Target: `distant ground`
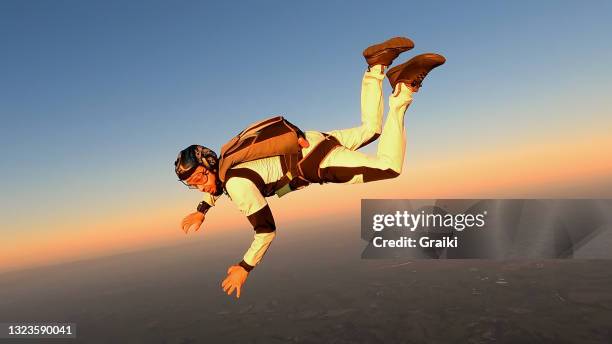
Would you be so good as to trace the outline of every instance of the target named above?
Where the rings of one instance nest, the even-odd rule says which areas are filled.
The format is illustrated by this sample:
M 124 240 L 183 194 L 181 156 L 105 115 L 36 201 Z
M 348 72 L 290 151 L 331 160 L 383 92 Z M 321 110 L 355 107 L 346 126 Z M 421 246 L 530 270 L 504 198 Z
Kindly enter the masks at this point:
M 359 223 L 319 222 L 310 224 L 311 228 L 296 224 L 279 229 L 279 235 L 261 265 L 251 275 L 240 300 L 231 299 L 222 293 L 219 285 L 228 265 L 240 258 L 250 241 L 252 232 L 231 233 L 225 242 L 199 239 L 196 243 L 0 275 L 0 322 L 29 321 L 64 321 L 77 323 L 78 343 L 426 343 L 610 343 L 612 339 L 612 261 L 574 260 L 495 262 L 478 260 L 446 261 L 366 260 L 359 259 L 363 245 L 359 240 Z M 14 343 L 40 343 L 45 341 L 21 339 Z M 47 343 L 76 342 L 53 339 Z

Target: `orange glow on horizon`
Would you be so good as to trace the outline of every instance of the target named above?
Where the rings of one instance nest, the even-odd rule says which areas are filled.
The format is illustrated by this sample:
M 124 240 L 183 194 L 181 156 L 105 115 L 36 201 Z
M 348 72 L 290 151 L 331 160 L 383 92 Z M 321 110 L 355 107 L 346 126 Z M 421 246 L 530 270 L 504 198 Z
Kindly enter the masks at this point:
M 303 192 L 291 193 L 281 199 L 274 197 L 268 198 L 278 227 L 299 220 L 330 216 L 358 216 L 361 198 L 487 198 L 554 197 L 568 187 L 572 187 L 576 190 L 594 181 L 603 181 L 612 177 L 612 161 L 609 157 L 612 146 L 612 138 L 604 136 L 583 140 L 563 142 L 530 144 L 501 151 L 486 151 L 478 155 L 440 161 L 433 160 L 421 162 L 417 165 L 409 160 L 400 178 L 363 185 L 311 185 Z M 179 207 L 154 209 L 140 209 L 135 213 L 127 212 L 115 214 L 104 221 L 89 223 L 84 226 L 72 219 L 52 224 L 49 229 L 36 236 L 12 233 L 2 243 L 0 249 L 0 271 L 4 271 L 94 257 L 120 252 L 184 242 L 201 238 L 204 230 L 207 240 L 219 237 L 228 230 L 250 228 L 249 220 L 242 216 L 229 199 L 220 199 L 216 207 L 210 211 L 200 232 L 185 235 L 179 227 L 180 220 L 191 210 Z M 570 197 L 589 197 L 574 193 Z

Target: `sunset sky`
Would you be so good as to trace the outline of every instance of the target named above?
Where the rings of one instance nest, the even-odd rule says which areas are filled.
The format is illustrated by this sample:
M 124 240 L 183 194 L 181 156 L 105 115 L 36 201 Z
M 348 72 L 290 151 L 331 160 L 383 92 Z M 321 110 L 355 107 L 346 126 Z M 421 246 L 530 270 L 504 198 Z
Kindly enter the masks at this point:
M 416 48 L 400 56 L 399 63 L 426 51 L 445 55 L 448 63 L 429 74 L 406 116 L 408 143 L 404 173 L 397 179 L 357 186 L 315 185 L 280 199 L 269 199 L 279 230 L 303 219 L 328 216 L 359 216 L 360 198 L 523 197 L 612 197 L 612 22 L 612 2 L 529 1 L 499 2 L 387 2 L 383 4 L 350 1 L 300 2 L 272 1 L 232 3 L 151 1 L 145 2 L 100 1 L 1 1 L 0 6 L 0 104 L 1 124 L 0 272 L 195 240 L 223 240 L 224 231 L 243 231 L 245 236 L 253 235 L 249 223 L 226 198 L 208 214 L 203 231 L 185 236 L 178 226 L 182 217 L 194 210 L 202 195 L 188 190 L 176 180 L 172 165 L 179 150 L 195 142 L 216 149 L 251 122 L 281 113 L 304 130 L 330 130 L 358 125 L 360 81 L 365 67 L 361 51 L 369 45 L 399 34 L 413 38 Z M 376 152 L 374 143 L 365 152 Z

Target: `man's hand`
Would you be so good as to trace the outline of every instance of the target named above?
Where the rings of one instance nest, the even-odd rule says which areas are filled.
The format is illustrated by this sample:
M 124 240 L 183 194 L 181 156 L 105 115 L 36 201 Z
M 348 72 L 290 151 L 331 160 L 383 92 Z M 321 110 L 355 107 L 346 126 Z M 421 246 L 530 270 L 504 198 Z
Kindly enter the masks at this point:
M 204 220 L 205 216 L 203 213 L 197 211 L 195 212 L 190 214 L 185 217 L 182 221 L 181 226 L 183 231 L 187 234 L 191 226 L 195 226 L 195 231 L 198 231 Z
M 233 265 L 228 268 L 227 272 L 228 276 L 224 279 L 221 285 L 224 292 L 231 296 L 234 290 L 236 290 L 236 297 L 239 298 L 241 294 L 241 286 L 245 283 L 249 273 L 245 269 L 239 265 Z

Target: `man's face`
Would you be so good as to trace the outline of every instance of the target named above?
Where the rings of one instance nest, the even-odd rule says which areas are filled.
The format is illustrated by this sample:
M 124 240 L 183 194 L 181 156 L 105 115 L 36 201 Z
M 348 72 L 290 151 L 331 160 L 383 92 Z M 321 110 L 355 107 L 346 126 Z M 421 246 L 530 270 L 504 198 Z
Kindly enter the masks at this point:
M 205 192 L 212 194 L 216 194 L 217 188 L 216 178 L 215 174 L 209 171 L 202 166 L 198 166 L 191 176 L 183 181 L 189 185 L 197 186 L 200 191 Z

